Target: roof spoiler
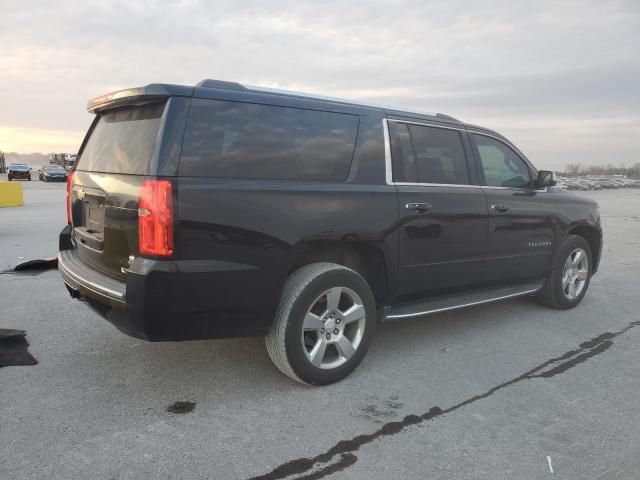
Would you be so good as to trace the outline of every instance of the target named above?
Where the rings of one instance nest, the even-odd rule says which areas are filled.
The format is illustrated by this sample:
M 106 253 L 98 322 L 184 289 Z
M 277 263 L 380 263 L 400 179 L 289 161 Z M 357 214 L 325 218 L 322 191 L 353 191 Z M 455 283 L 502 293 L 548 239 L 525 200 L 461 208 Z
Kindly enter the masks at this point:
M 88 102 L 87 107 L 88 112 L 94 113 L 124 105 L 135 105 L 165 98 L 173 95 L 186 96 L 191 96 L 193 92 L 193 87 L 189 87 L 176 85 L 156 84 L 150 84 L 150 85 L 111 92 L 92 99 Z

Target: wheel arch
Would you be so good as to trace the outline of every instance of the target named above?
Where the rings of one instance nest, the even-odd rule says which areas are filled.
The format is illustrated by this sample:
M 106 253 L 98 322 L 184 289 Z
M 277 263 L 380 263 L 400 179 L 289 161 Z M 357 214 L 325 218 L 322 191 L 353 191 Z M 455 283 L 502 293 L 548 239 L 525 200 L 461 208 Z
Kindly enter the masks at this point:
M 377 246 L 366 242 L 332 241 L 304 241 L 294 247 L 293 260 L 289 268 L 288 274 L 307 264 L 319 262 L 329 262 L 339 264 L 351 268 L 360 274 L 370 286 L 378 305 L 381 305 L 386 297 L 389 284 L 384 252 Z
M 590 225 L 578 225 L 569 229 L 568 234 L 571 235 L 575 235 L 583 237 L 589 244 L 592 255 L 592 273 L 596 272 L 599 265 L 602 241 L 602 234 L 600 229 Z

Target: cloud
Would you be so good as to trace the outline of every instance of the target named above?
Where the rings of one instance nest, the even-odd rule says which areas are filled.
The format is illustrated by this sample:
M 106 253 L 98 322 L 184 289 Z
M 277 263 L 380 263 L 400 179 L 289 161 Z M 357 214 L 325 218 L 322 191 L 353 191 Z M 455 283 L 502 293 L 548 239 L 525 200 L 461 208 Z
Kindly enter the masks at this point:
M 0 125 L 0 145 L 4 151 L 24 153 L 41 152 L 46 153 L 53 152 L 72 152 L 77 151 L 81 143 L 84 132 L 75 130 L 44 129 L 4 126 Z
M 372 101 L 446 113 L 468 121 L 499 129 L 513 140 L 541 167 L 553 167 L 576 161 L 595 162 L 640 162 L 640 149 L 637 145 L 640 105 L 635 79 L 640 78 L 640 2 L 634 1 L 513 2 L 496 0 L 435 2 L 417 1 L 326 2 L 250 1 L 223 1 L 137 2 L 59 1 L 47 7 L 46 2 L 0 0 L 4 23 L 0 33 L 0 124 L 15 127 L 84 132 L 92 119 L 85 109 L 87 99 L 114 89 L 157 82 L 193 84 L 207 77 Z M 585 134 L 585 124 L 597 126 Z

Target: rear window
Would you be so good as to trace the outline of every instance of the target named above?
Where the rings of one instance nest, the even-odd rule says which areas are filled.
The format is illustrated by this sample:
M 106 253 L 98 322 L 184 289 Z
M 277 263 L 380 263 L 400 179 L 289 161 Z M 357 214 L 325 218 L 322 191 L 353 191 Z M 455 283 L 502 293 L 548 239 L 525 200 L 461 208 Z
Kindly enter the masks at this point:
M 201 99 L 193 99 L 186 127 L 180 163 L 180 176 L 266 179 L 342 181 L 348 176 L 355 145 L 359 119 L 353 115 L 275 106 Z
M 107 112 L 100 116 L 81 154 L 78 158 L 78 170 L 113 173 L 144 175 L 150 174 L 150 162 L 153 148 L 158 132 L 165 103 L 156 103 L 140 106 L 123 108 Z

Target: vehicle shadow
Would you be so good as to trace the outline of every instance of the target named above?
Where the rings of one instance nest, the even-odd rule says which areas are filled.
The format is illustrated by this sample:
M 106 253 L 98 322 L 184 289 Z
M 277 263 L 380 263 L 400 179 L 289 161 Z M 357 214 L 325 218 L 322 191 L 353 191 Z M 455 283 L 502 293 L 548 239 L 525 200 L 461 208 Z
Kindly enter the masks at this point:
M 143 391 L 161 396 L 191 399 L 216 396 L 223 389 L 226 393 L 241 392 L 246 401 L 262 399 L 265 395 L 299 394 L 314 389 L 294 382 L 280 373 L 268 358 L 262 338 L 248 338 L 167 343 L 150 343 L 130 338 L 112 330 L 107 337 L 100 340 L 100 346 L 83 368 L 88 368 L 86 375 L 93 375 L 102 385 L 110 384 L 118 390 Z M 531 325 L 532 312 L 545 310 L 545 316 L 550 311 L 525 298 L 377 325 L 378 331 L 371 349 L 358 369 L 345 381 L 323 388 L 338 391 L 361 389 L 378 376 L 394 375 L 403 368 L 409 376 L 412 368 L 425 368 L 434 355 L 474 340 L 481 334 L 499 344 L 501 332 L 506 328 L 516 330 L 525 324 Z M 114 377 L 114 370 L 120 373 Z

